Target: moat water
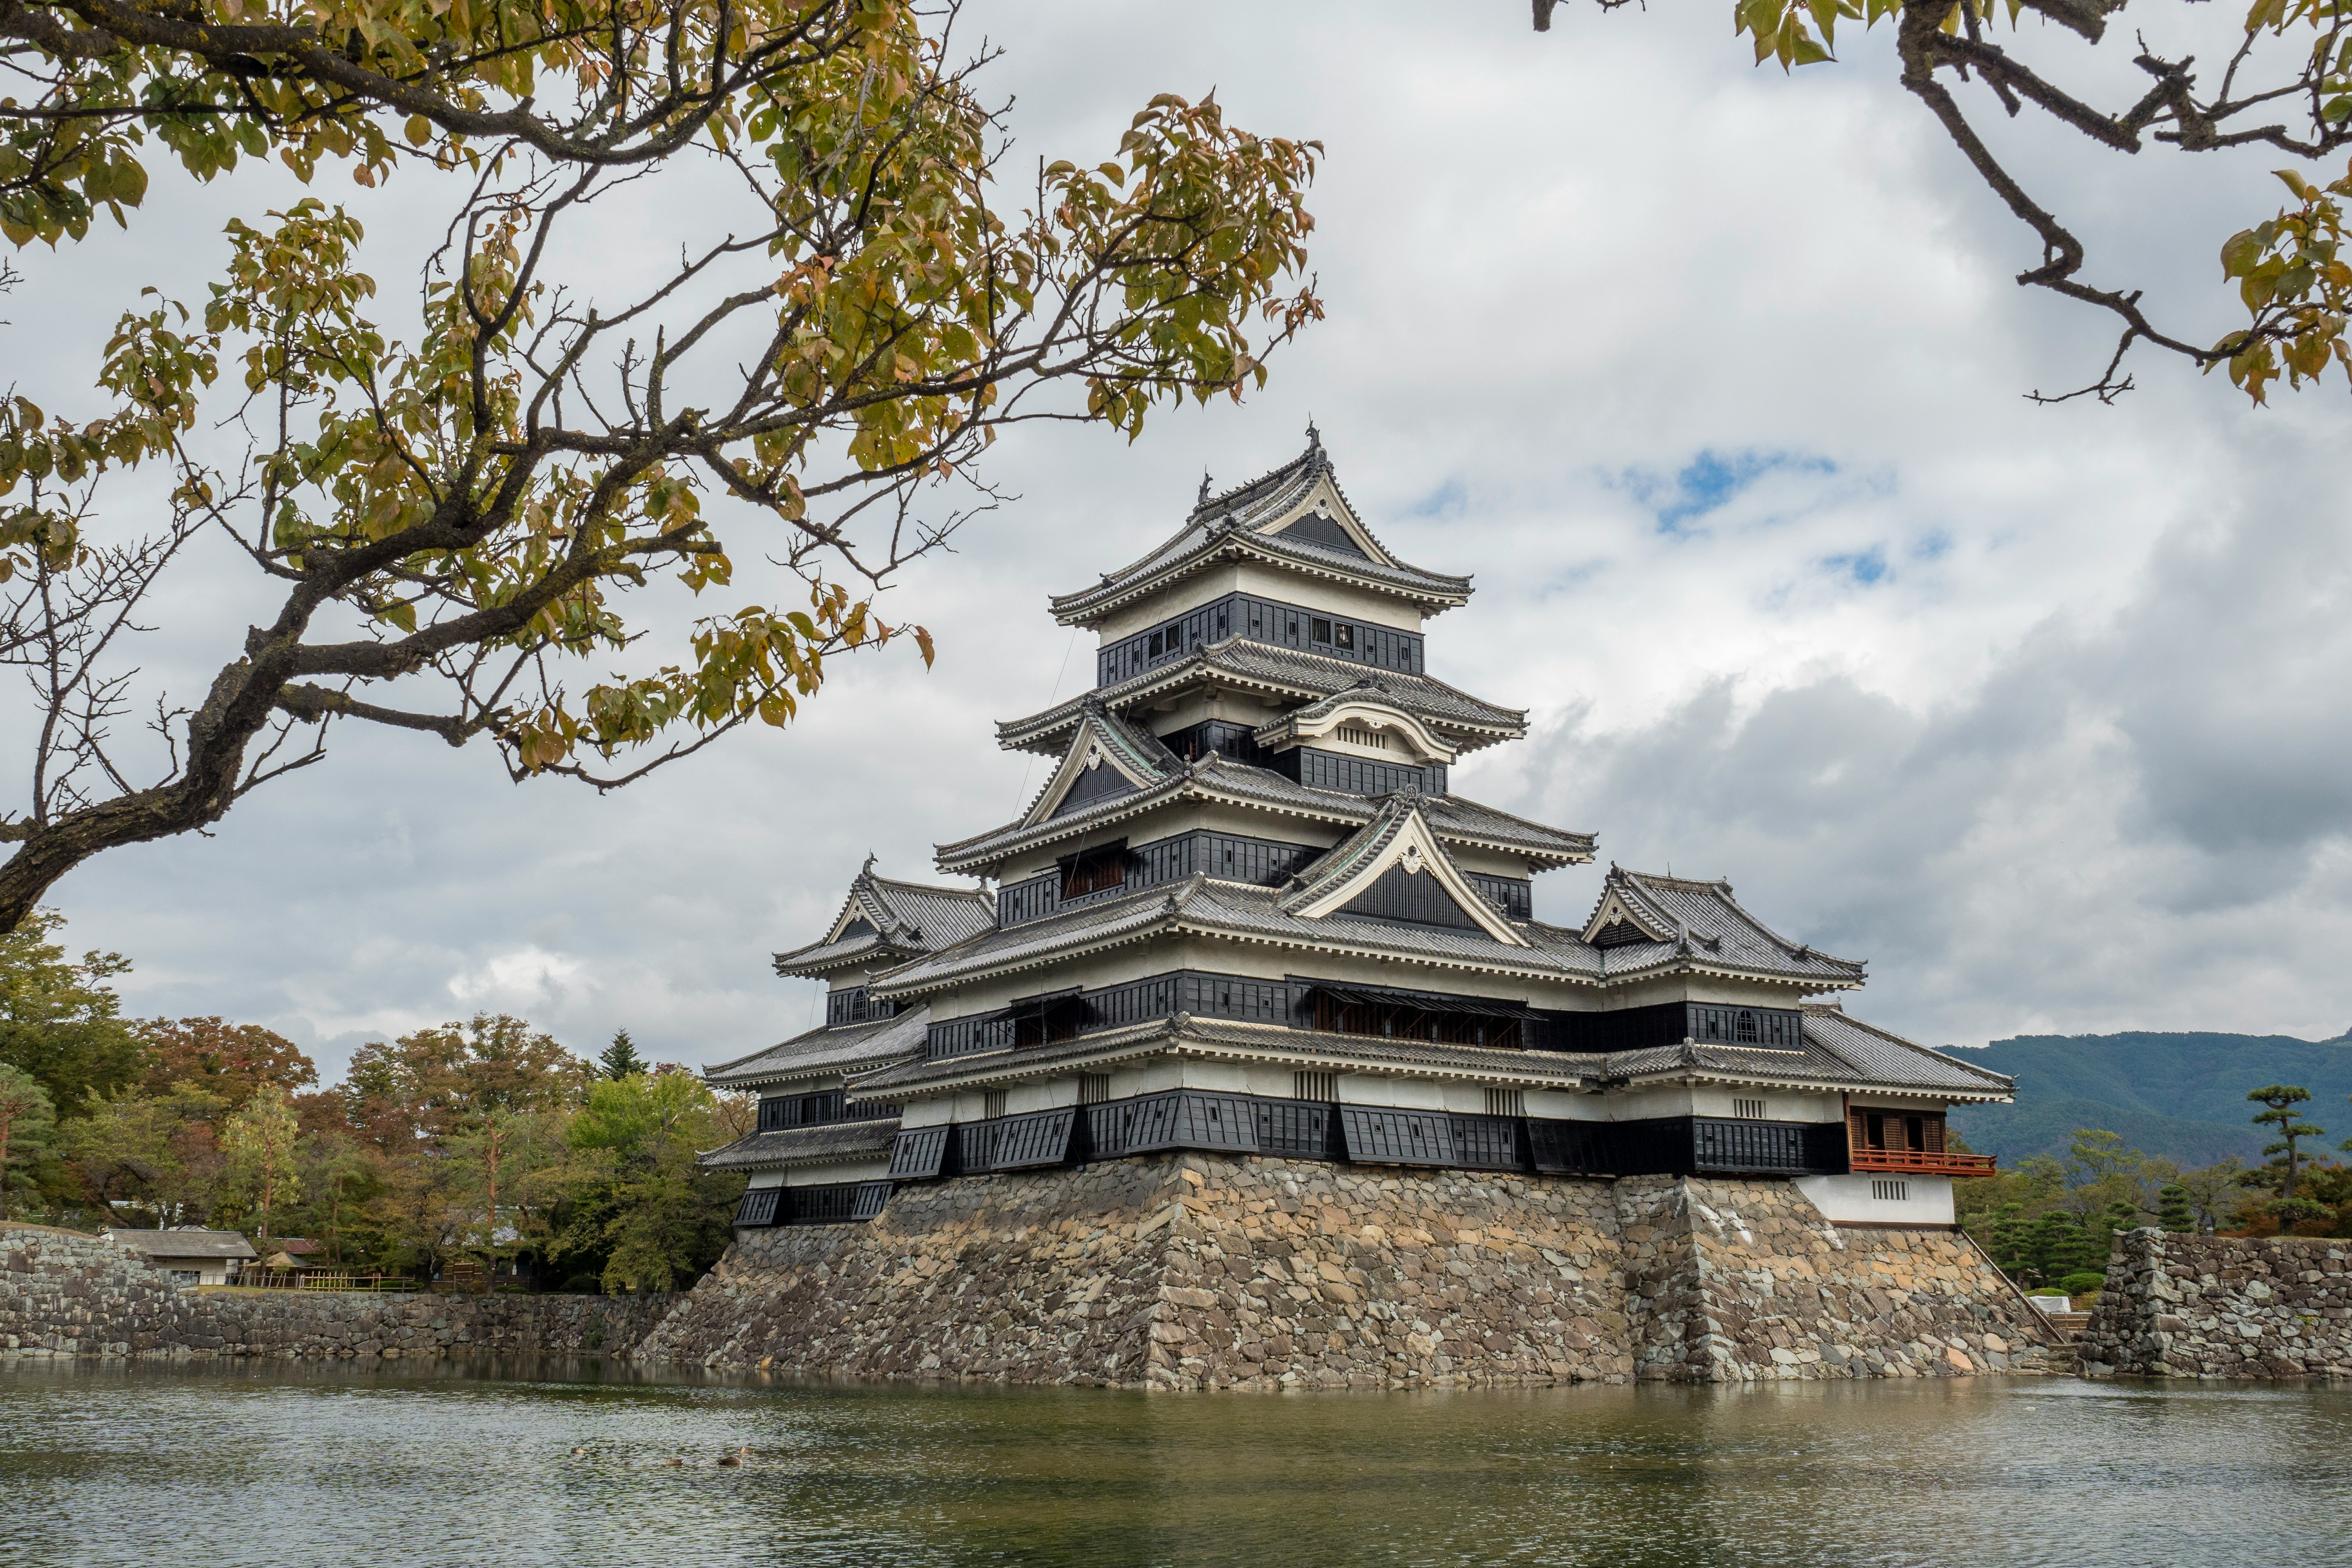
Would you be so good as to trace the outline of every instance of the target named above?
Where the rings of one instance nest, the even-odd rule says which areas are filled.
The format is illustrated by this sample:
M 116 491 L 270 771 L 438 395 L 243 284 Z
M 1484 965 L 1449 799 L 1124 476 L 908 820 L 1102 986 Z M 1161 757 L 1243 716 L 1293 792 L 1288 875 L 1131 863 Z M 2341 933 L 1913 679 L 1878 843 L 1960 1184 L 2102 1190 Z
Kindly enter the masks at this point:
M 2063 1565 L 2352 1564 L 2352 1387 L 2192 1386 L 1999 1379 L 1778 1385 L 1739 1391 L 1658 1386 L 1410 1394 L 1177 1395 L 1079 1390 L 815 1385 L 651 1373 L 593 1363 L 307 1368 L 278 1363 L 196 1370 L 20 1364 L 0 1369 L 0 1564 L 305 1568 L 316 1564 L 519 1565 L 1020 1564 L 1561 1564 L 1609 1568 Z

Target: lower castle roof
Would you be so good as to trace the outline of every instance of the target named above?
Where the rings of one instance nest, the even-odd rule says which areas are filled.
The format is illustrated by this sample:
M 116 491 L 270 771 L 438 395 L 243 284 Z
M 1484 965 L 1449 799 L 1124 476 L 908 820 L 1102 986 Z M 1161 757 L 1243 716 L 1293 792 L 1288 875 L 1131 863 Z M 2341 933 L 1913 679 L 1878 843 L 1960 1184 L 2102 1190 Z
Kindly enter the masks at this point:
M 901 1063 L 859 1078 L 853 1088 L 861 1095 L 917 1097 L 980 1084 L 1063 1075 L 1111 1061 L 1159 1055 L 1276 1063 L 1298 1068 L 1473 1080 L 1521 1087 L 1595 1089 L 1649 1082 L 1691 1080 L 1913 1095 L 1958 1100 L 2007 1100 L 2014 1081 L 1848 1017 L 1835 1006 L 1806 1006 L 1802 1049 L 1779 1050 L 1687 1043 L 1615 1053 L 1570 1053 L 1390 1039 L 1181 1015 L 1039 1047 Z
M 891 1149 L 900 1124 L 897 1116 L 866 1121 L 836 1122 L 756 1132 L 699 1156 L 698 1163 L 706 1169 L 734 1170 L 768 1169 L 862 1156 L 886 1155 Z
M 866 1071 L 921 1052 L 930 1016 L 928 1006 L 919 1006 L 887 1019 L 811 1030 L 751 1055 L 704 1069 L 703 1079 L 716 1088 L 741 1090 L 759 1088 L 806 1076 Z

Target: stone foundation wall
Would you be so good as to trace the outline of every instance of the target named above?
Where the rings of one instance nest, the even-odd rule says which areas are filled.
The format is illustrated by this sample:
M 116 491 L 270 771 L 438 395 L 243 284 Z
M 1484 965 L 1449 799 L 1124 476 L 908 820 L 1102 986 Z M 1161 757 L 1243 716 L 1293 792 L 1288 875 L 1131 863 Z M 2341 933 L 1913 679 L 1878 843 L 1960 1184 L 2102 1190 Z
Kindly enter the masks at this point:
M 2142 1228 L 2117 1236 L 2103 1288 L 2081 1344 L 2085 1372 L 2205 1377 L 2352 1376 L 2352 1242 L 2336 1238 L 2208 1237 Z
M 1964 1240 L 1950 1233 L 1845 1230 L 1829 1225 L 1789 1183 L 1640 1178 L 1617 1182 L 1460 1172 L 1421 1172 L 1181 1154 L 903 1187 L 870 1225 L 750 1231 L 637 1351 L 638 1358 L 818 1373 L 1111 1384 L 1182 1389 L 1927 1375 L 2040 1368 L 2039 1317 Z
M 32 1356 L 269 1356 L 311 1358 L 433 1358 L 456 1355 L 629 1353 L 677 1303 L 675 1295 L 622 1298 L 541 1295 L 410 1295 L 182 1288 L 146 1260 L 83 1234 L 11 1225 L 0 1227 L 0 1359 Z

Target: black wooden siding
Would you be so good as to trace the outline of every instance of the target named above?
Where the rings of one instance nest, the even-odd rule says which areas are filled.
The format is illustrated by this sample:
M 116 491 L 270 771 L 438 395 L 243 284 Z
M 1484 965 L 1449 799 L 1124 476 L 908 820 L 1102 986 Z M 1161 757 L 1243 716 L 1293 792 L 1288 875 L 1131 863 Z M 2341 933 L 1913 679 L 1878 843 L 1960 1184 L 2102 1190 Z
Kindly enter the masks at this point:
M 1419 924 L 1479 930 L 1475 918 L 1456 902 L 1428 868 L 1411 872 L 1402 863 L 1390 868 L 1341 908 L 1341 912 Z
M 1265 766 L 1307 787 L 1380 797 L 1411 787 L 1431 796 L 1448 794 L 1448 766 L 1436 763 L 1424 767 L 1383 763 L 1313 747 L 1302 746 L 1276 753 Z
M 1612 1012 L 1549 1014 L 1552 1026 L 1546 1043 L 1549 1048 L 1584 1052 L 1611 1052 L 1678 1044 L 1686 1037 L 1704 1043 L 1793 1051 L 1802 1049 L 1802 1014 L 1800 1010 L 1687 1003 L 1672 1003 Z
M 1187 879 L 1194 874 L 1263 886 L 1277 885 L 1297 874 L 1327 851 L 1322 847 L 1279 842 L 1201 830 L 1151 841 L 1128 850 L 1127 880 L 1121 887 L 1068 900 L 1059 894 L 1064 875 L 1059 868 L 1003 887 L 996 900 L 1000 927 L 1010 927 L 1049 917 L 1061 910 Z
M 827 994 L 827 1027 L 837 1027 L 893 1017 L 900 1009 L 896 1003 L 872 1000 L 866 986 L 834 989 Z
M 859 1223 L 877 1217 L 886 1206 L 894 1184 L 887 1180 L 871 1182 L 830 1184 L 747 1190 L 733 1222 L 739 1227 Z
M 1234 635 L 1282 647 L 1299 648 L 1406 673 L 1426 673 L 1424 637 L 1294 605 L 1236 593 L 1103 647 L 1098 654 L 1097 686 L 1110 686 Z
M 1465 879 L 1483 896 L 1515 921 L 1532 921 L 1532 891 L 1530 879 L 1507 878 L 1465 871 Z
M 1068 1156 L 1076 1113 L 1076 1107 L 954 1124 L 954 1160 L 957 1173 L 964 1174 L 1059 1164 Z
M 898 1115 L 899 1106 L 869 1100 L 847 1101 L 845 1089 L 836 1089 L 821 1092 L 761 1098 L 758 1105 L 758 1131 L 763 1131 L 836 1122 L 877 1120 Z
M 901 1131 L 889 1170 L 892 1181 L 919 1180 L 1186 1149 L 1323 1161 L 1605 1176 L 1663 1173 L 1784 1176 L 1843 1173 L 1848 1168 L 1844 1123 L 1793 1123 L 1701 1117 L 1596 1122 L 1329 1103 L 1179 1089 L 1094 1104 Z

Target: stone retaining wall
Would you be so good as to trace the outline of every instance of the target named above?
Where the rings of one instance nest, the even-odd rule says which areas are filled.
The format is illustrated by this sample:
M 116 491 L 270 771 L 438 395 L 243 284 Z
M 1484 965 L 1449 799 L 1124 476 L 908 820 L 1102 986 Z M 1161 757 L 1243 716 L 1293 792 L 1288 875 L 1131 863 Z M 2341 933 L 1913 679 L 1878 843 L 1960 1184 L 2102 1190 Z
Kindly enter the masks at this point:
M 1936 1375 L 2041 1368 L 2039 1318 L 1963 1239 L 1949 1232 L 1850 1230 L 1830 1226 L 1790 1183 L 1635 1178 L 1622 1181 L 1370 1168 L 1184 1153 L 903 1187 L 870 1225 L 750 1231 L 638 1349 L 638 1358 L 824 1373 L 1112 1384 L 1180 1389 Z
M 2084 1371 L 2189 1377 L 2352 1376 L 2352 1240 L 2290 1237 L 2258 1238 L 2210 1237 L 2141 1228 L 2117 1236 L 2103 1289 L 2082 1342 Z
M 562 1295 L 383 1295 L 352 1292 L 245 1290 L 183 1288 L 143 1258 L 80 1233 L 0 1225 L 0 1359 L 34 1356 L 265 1356 L 314 1358 L 433 1358 L 455 1355 L 628 1353 L 678 1300 L 674 1295 L 615 1298 Z

